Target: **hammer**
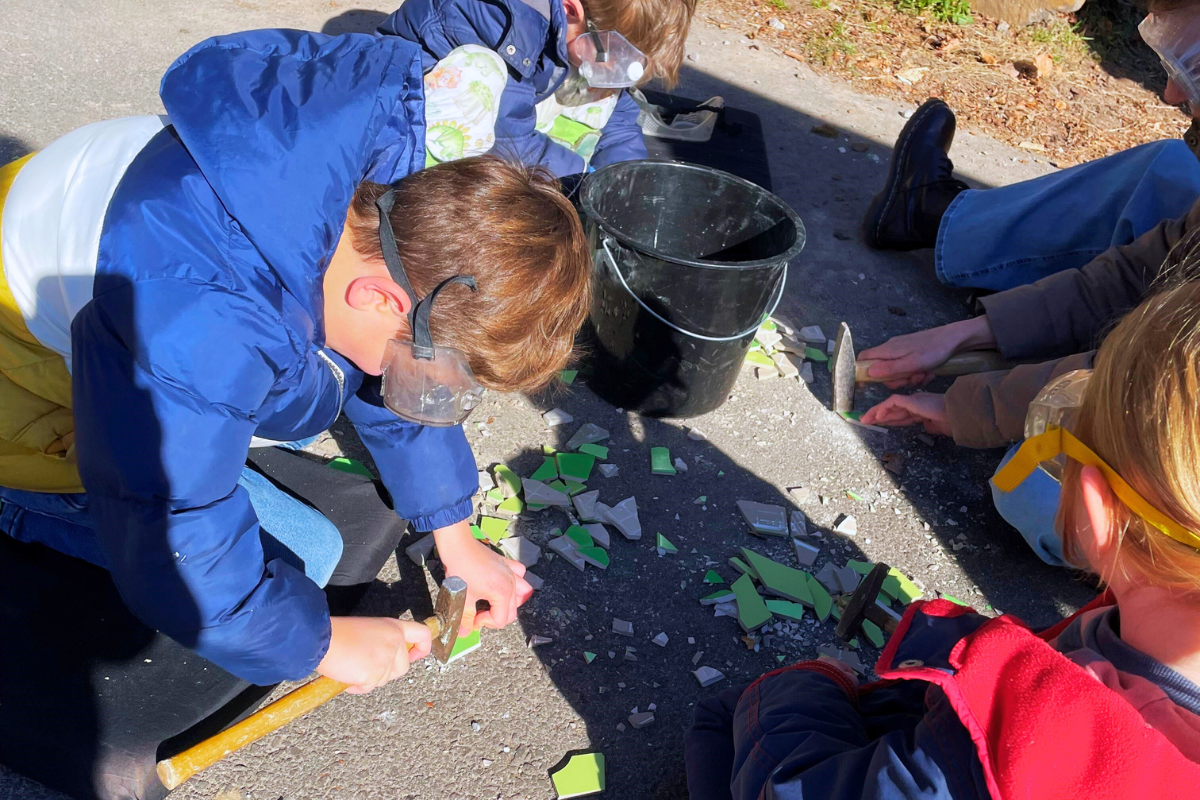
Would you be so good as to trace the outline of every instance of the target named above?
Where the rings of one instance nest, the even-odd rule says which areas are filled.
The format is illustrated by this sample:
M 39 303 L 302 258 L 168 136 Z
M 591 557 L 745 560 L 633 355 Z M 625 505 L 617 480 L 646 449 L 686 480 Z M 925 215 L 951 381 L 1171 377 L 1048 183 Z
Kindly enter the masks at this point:
M 156 770 L 161 783 L 169 790 L 173 790 L 195 774 L 323 704 L 347 689 L 348 685 L 323 676 L 319 676 L 216 735 L 170 758 L 158 762 Z M 435 614 L 423 621 L 433 636 L 431 653 L 439 662 L 446 663 L 456 641 L 464 610 L 467 588 L 465 581 L 458 577 L 447 577 L 441 585 L 435 607 Z
M 870 376 L 869 370 L 876 360 L 857 361 L 851 332 L 847 324 L 843 321 L 839 326 L 830 368 L 834 411 L 839 413 L 852 411 L 857 383 L 879 382 Z M 1014 364 L 1006 360 L 996 350 L 980 350 L 955 355 L 930 371 L 936 376 L 957 376 L 1012 368 Z
M 890 636 L 897 628 L 896 620 L 877 605 L 877 599 L 891 568 L 886 564 L 878 563 L 860 584 L 844 607 L 836 629 L 836 634 L 842 641 L 848 641 L 859 634 L 864 619 L 872 622 Z

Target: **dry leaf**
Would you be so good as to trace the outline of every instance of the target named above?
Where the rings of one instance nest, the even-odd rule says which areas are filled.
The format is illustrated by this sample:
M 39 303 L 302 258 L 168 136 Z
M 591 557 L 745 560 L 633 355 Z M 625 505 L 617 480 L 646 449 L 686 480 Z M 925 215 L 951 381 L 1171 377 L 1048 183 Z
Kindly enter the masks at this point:
M 898 80 L 911 85 L 919 82 L 928 70 L 926 67 L 914 67 L 896 72 L 895 76 Z
M 1061 100 L 1057 100 L 1054 104 L 1055 109 L 1061 111 L 1066 109 L 1067 105 L 1065 101 Z
M 1027 141 L 1023 141 L 1017 145 L 1021 149 L 1034 152 L 1045 152 L 1045 149 L 1042 145 Z
M 986 51 L 979 51 L 979 61 L 984 64 L 988 65 L 992 65 L 996 64 L 998 60 L 996 56 Z
M 1045 78 L 1052 74 L 1054 70 L 1054 63 L 1052 57 L 1048 54 L 1044 53 L 1035 57 L 1034 61 L 1037 71 L 1037 78 Z
M 799 53 L 793 50 L 785 50 L 783 53 L 785 56 L 801 62 L 805 60 L 803 56 Z

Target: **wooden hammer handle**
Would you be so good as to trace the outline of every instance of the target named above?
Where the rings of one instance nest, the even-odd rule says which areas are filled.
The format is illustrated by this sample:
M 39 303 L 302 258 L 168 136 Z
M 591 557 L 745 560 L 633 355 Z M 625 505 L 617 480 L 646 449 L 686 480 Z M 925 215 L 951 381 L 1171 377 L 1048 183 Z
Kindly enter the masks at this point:
M 168 790 L 173 790 L 197 773 L 209 767 L 236 751 L 256 741 L 327 702 L 347 689 L 348 685 L 323 676 L 317 678 L 294 690 L 252 714 L 245 719 L 173 757 L 158 762 L 156 769 L 159 779 Z M 439 635 L 441 625 L 435 615 L 423 621 L 435 638 Z
M 979 351 L 969 351 L 952 356 L 940 365 L 931 370 L 932 374 L 939 376 L 958 376 L 1011 368 L 1015 365 L 1005 359 L 997 350 L 981 350 Z M 877 360 L 864 360 L 855 362 L 856 382 L 861 383 L 879 382 L 879 379 L 869 376 L 868 371 Z

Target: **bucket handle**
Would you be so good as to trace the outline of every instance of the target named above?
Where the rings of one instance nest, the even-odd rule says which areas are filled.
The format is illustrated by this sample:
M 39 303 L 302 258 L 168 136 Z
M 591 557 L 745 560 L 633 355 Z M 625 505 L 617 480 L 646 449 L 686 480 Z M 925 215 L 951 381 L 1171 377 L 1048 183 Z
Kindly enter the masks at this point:
M 770 305 L 770 309 L 759 323 L 743 332 L 727 337 L 713 337 L 686 330 L 676 325 L 663 317 L 648 306 L 630 289 L 609 247 L 610 238 L 603 236 L 602 241 L 602 247 L 611 267 L 618 277 L 624 289 L 644 310 L 663 324 L 674 330 L 687 336 L 705 341 L 716 342 L 726 342 L 740 339 L 759 329 L 762 323 L 773 314 L 781 300 L 786 283 L 788 264 L 785 265 L 774 300 Z

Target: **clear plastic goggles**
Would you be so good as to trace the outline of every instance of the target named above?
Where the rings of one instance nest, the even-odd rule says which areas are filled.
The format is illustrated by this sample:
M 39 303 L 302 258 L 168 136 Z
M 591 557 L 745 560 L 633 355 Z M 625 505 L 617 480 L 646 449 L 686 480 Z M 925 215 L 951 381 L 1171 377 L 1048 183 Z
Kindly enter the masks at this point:
M 575 37 L 568 47 L 572 62 L 578 64 L 577 71 L 592 89 L 619 89 L 633 87 L 646 75 L 649 59 L 617 31 L 592 31 Z
M 1032 439 L 1055 427 L 1072 430 L 1088 384 L 1092 375 L 1092 369 L 1082 369 L 1065 373 L 1044 387 L 1027 409 L 1024 432 L 1026 440 Z M 1040 468 L 1056 480 L 1061 482 L 1066 456 L 1059 454 L 1052 460 L 1040 464 Z
M 476 379 L 465 354 L 455 348 L 435 346 L 432 342 L 428 318 L 438 294 L 449 286 L 460 283 L 475 292 L 476 286 L 473 276 L 456 275 L 443 281 L 425 297 L 418 300 L 401 262 L 389 216 L 395 201 L 395 189 L 390 189 L 376 202 L 380 215 L 380 241 L 385 262 L 392 277 L 408 294 L 413 302 L 408 314 L 412 341 L 393 339 L 388 342 L 382 364 L 382 398 L 385 406 L 399 417 L 418 424 L 435 427 L 447 427 L 461 424 L 480 403 L 485 390 Z
M 1141 37 L 1159 56 L 1170 79 L 1185 92 L 1193 105 L 1200 105 L 1200 14 L 1193 10 L 1182 8 L 1177 10 L 1148 14 L 1138 27 Z

